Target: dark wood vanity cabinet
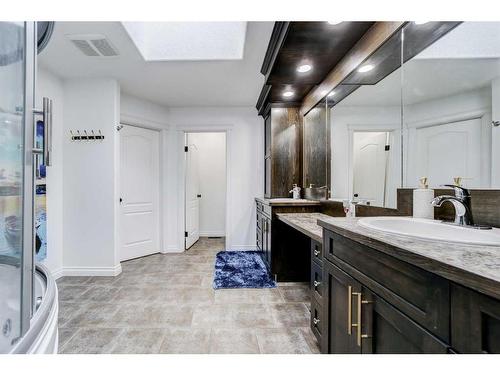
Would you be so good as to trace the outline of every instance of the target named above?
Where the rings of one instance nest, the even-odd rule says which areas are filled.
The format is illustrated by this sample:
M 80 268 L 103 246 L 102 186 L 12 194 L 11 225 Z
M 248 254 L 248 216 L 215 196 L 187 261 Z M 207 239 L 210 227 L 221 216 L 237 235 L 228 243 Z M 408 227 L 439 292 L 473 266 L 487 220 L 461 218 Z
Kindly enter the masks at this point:
M 449 281 L 335 233 L 324 230 L 323 287 L 323 331 L 321 347 L 323 353 L 445 353 L 449 352 L 450 300 Z
M 500 354 L 500 301 L 461 286 L 453 284 L 451 292 L 451 342 L 452 346 L 457 352 L 464 353 L 489 353 Z

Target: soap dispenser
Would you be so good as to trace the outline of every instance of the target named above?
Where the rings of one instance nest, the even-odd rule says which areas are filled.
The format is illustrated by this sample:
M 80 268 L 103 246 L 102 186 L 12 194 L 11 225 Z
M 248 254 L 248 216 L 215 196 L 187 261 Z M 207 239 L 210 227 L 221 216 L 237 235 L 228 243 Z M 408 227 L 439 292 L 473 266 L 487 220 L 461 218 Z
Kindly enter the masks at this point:
M 431 204 L 431 202 L 434 198 L 434 190 L 428 188 L 428 181 L 427 177 L 423 177 L 419 178 L 420 184 L 419 188 L 413 190 L 413 217 L 416 218 L 430 219 L 434 219 L 434 208 Z
M 289 193 L 293 194 L 293 199 L 300 199 L 300 193 L 301 189 L 297 184 L 293 184 L 293 188 L 292 189 Z

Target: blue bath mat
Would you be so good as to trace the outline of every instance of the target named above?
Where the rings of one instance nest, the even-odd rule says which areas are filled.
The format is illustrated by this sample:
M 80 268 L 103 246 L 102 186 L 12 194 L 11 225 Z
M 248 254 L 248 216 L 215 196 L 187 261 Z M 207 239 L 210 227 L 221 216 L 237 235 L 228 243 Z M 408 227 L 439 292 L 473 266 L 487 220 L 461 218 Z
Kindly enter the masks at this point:
M 256 251 L 220 251 L 216 256 L 214 281 L 213 284 L 214 289 L 235 288 L 275 288 L 276 284 L 269 273 L 265 264 L 261 257 L 262 252 Z

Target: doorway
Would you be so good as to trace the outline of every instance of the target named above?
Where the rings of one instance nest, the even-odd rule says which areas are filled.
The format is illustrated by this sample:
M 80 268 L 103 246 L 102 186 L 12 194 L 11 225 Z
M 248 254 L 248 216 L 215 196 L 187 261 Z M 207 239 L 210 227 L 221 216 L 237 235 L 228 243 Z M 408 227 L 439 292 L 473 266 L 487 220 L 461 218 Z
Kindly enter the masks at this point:
M 154 130 L 128 125 L 122 125 L 120 132 L 120 226 L 121 232 L 120 261 L 123 261 L 160 252 L 160 207 L 159 190 L 160 184 L 159 157 L 160 133 Z
M 184 249 L 188 250 L 201 239 L 215 239 L 224 240 L 226 232 L 226 195 L 227 177 L 226 166 L 227 162 L 226 139 L 226 132 L 185 132 L 185 205 L 185 234 Z

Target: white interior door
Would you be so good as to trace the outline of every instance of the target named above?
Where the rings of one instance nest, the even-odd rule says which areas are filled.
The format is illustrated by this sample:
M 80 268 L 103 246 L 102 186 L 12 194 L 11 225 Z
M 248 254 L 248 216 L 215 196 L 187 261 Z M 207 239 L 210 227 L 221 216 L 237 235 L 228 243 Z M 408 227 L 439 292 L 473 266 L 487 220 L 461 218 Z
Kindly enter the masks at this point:
M 457 122 L 425 127 L 416 129 L 414 139 L 416 152 L 409 155 L 409 159 L 413 159 L 413 163 L 416 167 L 413 178 L 416 182 L 418 177 L 425 176 L 429 178 L 431 187 L 437 187 L 444 184 L 452 184 L 454 177 L 465 177 L 464 185 L 468 187 L 476 187 L 485 186 L 481 174 L 481 119 L 472 119 Z
M 369 199 L 373 205 L 380 206 L 385 206 L 386 179 L 387 173 L 388 153 L 385 149 L 387 141 L 387 132 L 355 132 L 353 139 L 353 194 L 357 194 L 360 199 Z
M 159 238 L 159 132 L 132 126 L 124 126 L 120 132 L 121 161 L 120 165 L 121 193 L 121 219 L 120 223 L 121 231 L 121 250 L 120 257 L 121 261 L 156 253 L 160 251 Z
M 187 235 L 185 237 L 185 249 L 188 249 L 199 240 L 199 219 L 200 203 L 199 205 L 200 193 L 199 166 L 199 156 L 198 151 L 195 145 L 190 144 L 186 153 L 186 169 L 185 192 L 185 231 Z

